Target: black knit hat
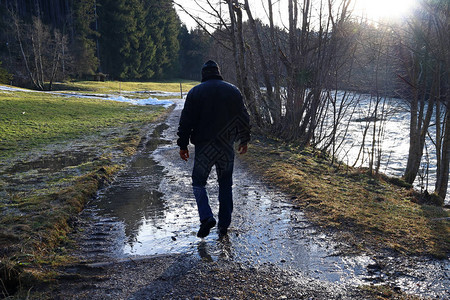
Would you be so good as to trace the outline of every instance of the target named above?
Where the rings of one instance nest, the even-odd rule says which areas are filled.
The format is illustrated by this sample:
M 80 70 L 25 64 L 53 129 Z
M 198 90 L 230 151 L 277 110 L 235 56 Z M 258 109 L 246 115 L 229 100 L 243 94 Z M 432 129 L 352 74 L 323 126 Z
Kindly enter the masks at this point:
M 216 62 L 212 60 L 208 60 L 203 66 L 202 69 L 209 68 L 217 68 L 217 69 L 219 68 Z
M 218 64 L 214 61 L 213 60 L 209 60 L 203 65 L 202 70 L 202 81 L 214 77 L 221 77 L 221 76 Z

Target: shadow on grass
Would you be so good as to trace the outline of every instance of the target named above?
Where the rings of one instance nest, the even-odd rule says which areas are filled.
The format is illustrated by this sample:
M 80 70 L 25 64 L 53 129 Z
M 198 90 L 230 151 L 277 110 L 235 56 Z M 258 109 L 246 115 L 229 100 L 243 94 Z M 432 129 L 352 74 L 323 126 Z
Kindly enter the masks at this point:
M 96 90 L 97 89 L 86 87 L 88 86 L 80 86 L 75 85 L 70 82 L 65 82 L 63 83 L 53 83 L 52 86 L 52 91 L 80 91 L 95 92 Z

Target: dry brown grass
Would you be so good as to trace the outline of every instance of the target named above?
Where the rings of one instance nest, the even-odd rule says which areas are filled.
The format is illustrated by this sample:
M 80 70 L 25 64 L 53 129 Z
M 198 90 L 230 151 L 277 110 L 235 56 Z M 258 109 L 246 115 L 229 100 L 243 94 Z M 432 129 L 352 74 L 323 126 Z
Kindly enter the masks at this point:
M 301 149 L 295 146 L 271 140 L 256 140 L 250 146 L 248 155 L 243 158 L 253 170 L 259 174 L 270 184 L 276 185 L 292 197 L 295 204 L 305 209 L 309 218 L 318 226 L 342 232 L 357 249 L 392 249 L 404 254 L 431 255 L 438 257 L 447 257 L 450 251 L 450 225 L 448 211 L 440 207 L 414 203 L 415 194 L 413 190 L 398 186 L 386 181 L 384 176 L 370 176 L 366 170 L 349 168 L 343 165 L 332 165 L 325 155 L 312 149 Z

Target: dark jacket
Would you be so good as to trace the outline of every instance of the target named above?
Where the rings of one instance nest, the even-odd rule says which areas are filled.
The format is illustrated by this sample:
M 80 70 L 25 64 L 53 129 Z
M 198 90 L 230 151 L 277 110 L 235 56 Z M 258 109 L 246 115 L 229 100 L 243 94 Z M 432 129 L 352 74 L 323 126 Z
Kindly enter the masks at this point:
M 247 144 L 250 139 L 250 133 L 249 116 L 243 102 L 242 95 L 237 87 L 227 82 L 223 81 L 220 76 L 211 76 L 198 85 L 191 89 L 188 94 L 181 114 L 178 131 L 178 137 L 177 143 L 181 150 L 186 150 L 190 140 L 193 145 L 216 141 L 229 144 L 239 140 L 241 145 Z

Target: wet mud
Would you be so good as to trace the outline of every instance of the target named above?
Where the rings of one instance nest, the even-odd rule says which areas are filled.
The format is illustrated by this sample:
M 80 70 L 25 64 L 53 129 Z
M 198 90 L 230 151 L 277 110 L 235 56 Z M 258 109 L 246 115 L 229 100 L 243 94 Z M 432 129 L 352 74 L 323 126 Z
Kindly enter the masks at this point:
M 99 162 L 99 154 L 94 150 L 89 147 L 82 145 L 77 146 L 71 146 L 70 149 L 64 149 L 64 151 L 52 151 L 49 153 L 41 153 L 32 157 L 23 158 L 18 160 L 0 165 L 0 199 L 7 199 L 13 195 L 21 193 L 29 194 L 31 190 L 46 189 L 53 185 L 63 185 L 65 179 L 82 175 L 86 167 L 94 165 Z
M 237 158 L 235 165 L 233 193 L 234 197 L 234 212 L 229 234 L 221 239 L 214 229 L 204 240 L 196 237 L 199 224 L 196 205 L 191 188 L 191 175 L 194 153 L 191 147 L 191 159 L 186 163 L 179 158 L 175 142 L 178 119 L 183 104 L 179 101 L 176 108 L 164 123 L 154 127 L 139 146 L 139 152 L 130 163 L 117 177 L 112 185 L 101 191 L 82 214 L 76 239 L 78 243 L 78 254 L 84 265 L 92 269 L 101 266 L 100 274 L 107 277 L 103 283 L 93 284 L 88 290 L 110 286 L 115 279 L 118 286 L 113 294 L 120 299 L 175 299 L 200 295 L 229 298 L 230 296 L 218 282 L 230 280 L 233 298 L 239 298 L 238 291 L 248 294 L 253 287 L 254 296 L 265 294 L 267 298 L 296 299 L 313 296 L 319 299 L 352 298 L 357 294 L 363 299 L 369 296 L 357 290 L 357 286 L 386 284 L 401 292 L 427 297 L 446 298 L 449 294 L 449 262 L 422 258 L 399 258 L 388 252 L 376 255 L 344 253 L 348 247 L 333 234 L 325 233 L 308 222 L 302 211 L 293 206 L 287 197 L 254 177 Z M 207 185 L 213 211 L 217 216 L 218 206 L 217 198 L 218 186 L 213 171 Z M 63 294 L 82 283 L 81 279 L 70 284 L 63 280 L 61 286 L 56 290 Z M 127 287 L 121 285 L 121 279 L 127 272 L 132 281 L 136 276 L 136 282 Z M 202 279 L 208 280 L 209 284 L 198 287 Z M 264 291 L 264 285 L 267 289 L 278 286 L 278 290 Z M 78 265 L 71 272 L 83 272 Z M 123 270 L 115 278 L 113 270 Z M 129 263 L 135 270 L 126 270 Z M 244 282 L 250 278 L 246 290 Z
M 72 166 L 76 166 L 81 164 L 85 162 L 91 161 L 93 157 L 92 153 L 81 151 L 75 151 L 70 153 L 60 152 L 55 153 L 50 156 L 43 156 L 36 160 L 25 162 L 18 162 L 13 166 L 5 170 L 5 173 L 11 173 L 24 172 L 32 170 L 37 170 L 40 172 L 55 172 L 59 171 L 64 168 Z

